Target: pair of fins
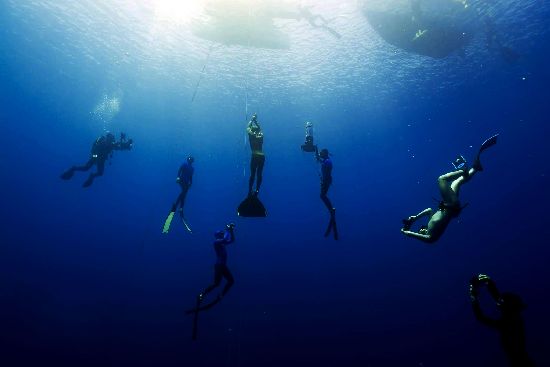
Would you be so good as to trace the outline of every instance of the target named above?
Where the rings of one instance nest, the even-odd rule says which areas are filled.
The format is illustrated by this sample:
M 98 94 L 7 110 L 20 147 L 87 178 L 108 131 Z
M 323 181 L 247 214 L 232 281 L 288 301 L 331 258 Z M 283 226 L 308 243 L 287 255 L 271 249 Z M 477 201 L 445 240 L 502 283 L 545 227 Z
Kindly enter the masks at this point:
M 175 211 L 171 211 L 168 215 L 163 226 L 162 233 L 164 234 L 168 234 L 170 230 L 171 224 L 173 220 L 175 213 Z M 181 215 L 181 220 L 184 227 L 188 232 L 192 234 L 192 231 L 189 225 L 185 219 L 183 215 Z

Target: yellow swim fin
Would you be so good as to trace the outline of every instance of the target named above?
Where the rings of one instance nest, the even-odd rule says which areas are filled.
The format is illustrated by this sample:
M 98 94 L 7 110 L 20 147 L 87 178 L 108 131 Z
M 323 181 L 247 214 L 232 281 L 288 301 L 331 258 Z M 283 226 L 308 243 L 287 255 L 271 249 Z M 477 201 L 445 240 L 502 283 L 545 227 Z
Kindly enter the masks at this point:
M 169 231 L 175 212 L 171 211 L 165 221 L 162 232 L 163 234 L 167 234 Z

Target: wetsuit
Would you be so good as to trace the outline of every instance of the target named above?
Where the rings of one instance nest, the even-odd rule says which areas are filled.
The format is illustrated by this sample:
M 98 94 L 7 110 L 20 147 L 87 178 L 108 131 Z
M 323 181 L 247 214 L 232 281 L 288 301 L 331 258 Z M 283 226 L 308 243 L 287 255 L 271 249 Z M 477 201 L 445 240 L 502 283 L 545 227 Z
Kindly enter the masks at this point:
M 482 310 L 477 296 L 472 299 L 472 308 L 476 319 L 485 325 L 497 330 L 500 334 L 501 344 L 507 356 L 511 367 L 534 367 L 535 363 L 530 358 L 526 350 L 525 333 L 524 323 L 520 314 L 521 310 L 515 310 L 505 311 L 501 305 L 502 317 L 498 319 L 494 319 L 485 315 Z M 502 294 L 502 298 L 495 284 L 492 280 L 489 280 L 487 286 L 492 297 L 497 303 L 506 298 L 506 294 Z
M 252 189 L 254 181 L 256 177 L 256 191 L 258 192 L 260 188 L 262 181 L 263 169 L 265 161 L 265 156 L 263 152 L 263 134 L 256 135 L 249 129 L 248 133 L 251 150 L 252 152 L 250 166 L 249 191 L 249 194 L 252 193 Z
M 192 178 L 194 171 L 192 164 L 188 160 L 180 166 L 178 173 L 178 183 L 181 188 L 181 192 L 176 201 L 173 205 L 172 212 L 176 210 L 179 205 L 182 211 L 184 205 L 186 196 L 189 189 L 192 183 Z
M 88 171 L 93 165 L 97 165 L 97 170 L 95 173 L 91 173 L 84 185 L 85 186 L 90 186 L 95 178 L 103 175 L 106 160 L 111 156 L 114 150 L 130 150 L 132 146 L 132 140 L 115 142 L 114 139 L 109 139 L 105 136 L 98 137 L 91 148 L 91 156 L 88 162 L 82 166 L 72 166 L 66 174 L 70 178 L 74 171 Z
M 227 255 L 226 246 L 234 241 L 234 233 L 232 229 L 225 230 L 224 238 L 220 239 L 216 239 L 214 243 L 214 249 L 216 253 L 217 260 L 215 265 L 214 282 L 213 284 L 206 288 L 202 294 L 205 295 L 220 285 L 222 278 L 225 278 L 227 282 L 222 292 L 222 296 L 226 296 L 225 295 L 234 283 L 234 279 L 226 264 L 227 262 Z
M 329 211 L 333 210 L 332 204 L 327 195 L 329 188 L 332 183 L 332 161 L 328 158 L 321 158 L 321 175 L 322 173 L 321 182 L 321 186 L 320 197 Z

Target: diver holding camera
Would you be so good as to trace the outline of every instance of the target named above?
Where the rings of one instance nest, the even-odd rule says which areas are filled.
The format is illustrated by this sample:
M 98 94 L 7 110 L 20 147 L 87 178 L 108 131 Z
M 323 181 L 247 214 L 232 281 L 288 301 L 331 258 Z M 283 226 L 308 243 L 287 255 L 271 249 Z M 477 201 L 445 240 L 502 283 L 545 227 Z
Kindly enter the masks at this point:
M 451 220 L 458 217 L 465 206 L 462 206 L 459 200 L 459 191 L 462 185 L 467 182 L 478 172 L 483 170 L 480 160 L 480 156 L 482 152 L 497 143 L 498 134 L 486 140 L 482 144 L 471 168 L 469 168 L 466 161 L 463 156 L 459 156 L 452 162 L 454 171 L 441 175 L 438 179 L 438 185 L 441 197 L 438 207 L 435 211 L 431 208 L 426 209 L 416 215 L 409 216 L 407 219 L 403 219 L 403 225 L 401 232 L 408 237 L 412 237 L 427 243 L 435 243 L 443 234 Z M 417 232 L 410 230 L 413 224 L 422 217 L 429 217 L 428 223 L 421 226 Z
M 498 331 L 500 335 L 501 344 L 505 352 L 511 367 L 533 367 L 536 366 L 529 356 L 526 349 L 525 330 L 524 324 L 521 313 L 526 307 L 521 297 L 513 293 L 506 292 L 500 293 L 494 281 L 488 275 L 480 274 L 471 278 L 469 285 L 469 294 L 474 314 L 477 320 L 485 325 Z M 500 318 L 493 318 L 486 315 L 480 306 L 479 295 L 482 286 L 486 287 L 500 314 Z
M 85 165 L 81 166 L 73 166 L 61 175 L 61 179 L 68 180 L 72 178 L 75 171 L 87 171 L 95 165 L 97 166 L 96 172 L 92 172 L 82 186 L 87 187 L 91 186 L 95 178 L 103 175 L 106 160 L 112 157 L 114 150 L 131 150 L 133 145 L 133 139 L 127 139 L 125 132 L 120 134 L 120 140 L 117 142 L 114 135 L 108 131 L 106 134 L 97 138 L 93 144 L 91 150 L 91 157 Z

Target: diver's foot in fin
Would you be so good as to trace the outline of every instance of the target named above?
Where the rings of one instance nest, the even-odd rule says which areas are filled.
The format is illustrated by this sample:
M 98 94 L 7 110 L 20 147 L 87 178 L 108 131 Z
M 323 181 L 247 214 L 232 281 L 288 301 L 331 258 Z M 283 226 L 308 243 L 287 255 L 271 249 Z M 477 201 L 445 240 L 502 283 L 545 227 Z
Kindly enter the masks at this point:
M 480 172 L 478 171 L 483 171 L 483 168 L 481 164 L 480 159 L 479 152 L 475 159 L 473 163 L 472 168 L 474 168 L 474 170 Z
M 72 178 L 74 174 L 75 170 L 74 167 L 72 167 L 65 172 L 59 177 L 64 180 L 68 180 Z
M 83 183 L 82 187 L 86 188 L 92 185 L 93 181 L 94 181 L 94 177 L 92 176 L 91 176 Z
M 475 159 L 472 167 L 477 171 L 481 171 L 484 169 L 483 168 L 480 162 L 480 156 L 483 151 L 493 146 L 497 143 L 497 141 L 499 134 L 496 134 L 483 142 Z

